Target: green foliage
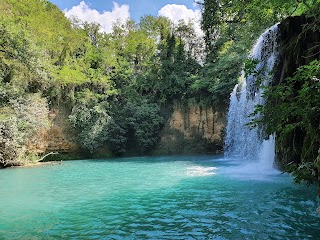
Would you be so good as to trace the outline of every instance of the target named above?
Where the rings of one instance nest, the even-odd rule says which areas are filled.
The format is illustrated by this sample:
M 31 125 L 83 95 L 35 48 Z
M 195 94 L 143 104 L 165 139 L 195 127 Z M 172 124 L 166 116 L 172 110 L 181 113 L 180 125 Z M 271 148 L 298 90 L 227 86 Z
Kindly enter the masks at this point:
M 113 154 L 118 155 L 134 148 L 136 153 L 144 153 L 152 149 L 158 141 L 159 132 L 163 123 L 163 119 L 160 114 L 160 108 L 155 104 L 142 103 L 138 104 L 129 103 L 123 104 L 113 104 L 112 107 L 108 107 L 104 101 L 100 102 L 92 95 L 84 102 L 82 97 L 80 102 L 74 107 L 69 119 L 72 125 L 78 131 L 78 139 L 82 146 L 87 149 L 92 153 L 96 152 L 101 146 L 108 145 Z
M 318 0 L 294 1 L 275 0 L 264 2 L 253 0 L 248 1 L 238 0 L 232 2 L 223 0 L 203 1 L 203 17 L 202 26 L 206 36 L 204 40 L 196 33 L 192 22 L 179 22 L 176 26 L 164 17 L 143 16 L 138 24 L 131 20 L 114 24 L 112 33 L 101 33 L 99 24 L 83 22 L 77 19 L 68 20 L 59 9 L 48 1 L 32 0 L 27 1 L 4 0 L 0 1 L 0 126 L 1 132 L 0 149 L 1 155 L 0 160 L 3 165 L 17 164 L 29 154 L 27 146 L 36 130 L 48 127 L 48 110 L 46 99 L 51 107 L 64 106 L 71 112 L 70 121 L 81 147 L 92 153 L 107 147 L 115 154 L 127 152 L 146 153 L 153 149 L 159 140 L 159 134 L 164 124 L 164 117 L 159 108 L 169 108 L 176 101 L 186 104 L 197 104 L 204 106 L 226 107 L 232 87 L 236 82 L 245 57 L 255 38 L 266 27 L 292 13 L 303 12 L 315 5 Z M 310 94 L 316 99 L 311 85 L 303 85 L 304 90 L 298 93 L 283 91 L 283 98 L 302 95 L 299 101 L 306 100 L 303 104 L 308 104 Z M 309 142 L 313 141 L 311 122 L 296 113 L 292 118 L 301 118 L 299 126 L 311 124 Z M 317 24 L 305 27 L 318 32 Z M 289 132 L 299 125 L 291 125 L 284 132 Z M 312 16 L 316 16 L 318 12 L 314 9 L 309 11 Z M 311 120 L 315 113 L 311 110 L 307 114 Z M 306 157 L 310 155 L 306 148 Z M 205 51 L 204 41 L 207 47 Z
M 104 145 L 109 144 L 111 149 L 117 154 L 128 150 L 128 141 L 135 141 L 138 148 L 137 152 L 144 152 L 153 147 L 156 141 L 162 118 L 159 112 L 159 107 L 151 104 L 131 105 L 123 102 L 134 102 L 140 99 L 136 82 L 143 77 L 150 67 L 155 65 L 154 58 L 157 46 L 156 41 L 159 34 L 163 35 L 170 32 L 171 24 L 166 18 L 145 17 L 139 26 L 132 21 L 115 24 L 113 33 L 109 34 L 101 33 L 99 25 L 80 21 L 75 19 L 70 22 L 57 7 L 47 1 L 32 0 L 27 2 L 23 1 L 4 0 L 0 4 L 0 91 L 0 108 L 12 110 L 11 117 L 18 120 L 4 122 L 4 128 L 13 132 L 5 139 L 18 139 L 17 134 L 23 139 L 18 145 L 10 144 L 16 150 L 21 149 L 25 146 L 29 135 L 28 129 L 32 129 L 37 123 L 21 118 L 13 110 L 17 106 L 26 106 L 21 103 L 21 99 L 31 93 L 40 92 L 49 99 L 51 106 L 56 106 L 62 103 L 73 109 L 69 119 L 77 134 L 81 146 L 91 152 L 95 152 Z M 126 122 L 125 114 L 120 115 L 115 118 L 110 117 L 116 115 L 115 106 L 124 107 L 123 113 L 127 111 L 134 113 L 131 122 Z M 17 152 L 14 158 L 20 159 L 26 154 Z M 5 113 L 2 118 L 6 121 L 9 115 Z M 44 117 L 39 112 L 35 111 L 39 116 Z M 46 110 L 42 114 L 49 114 Z
M 17 118 L 18 127 L 19 131 L 23 133 L 26 138 L 30 138 L 37 129 L 45 128 L 49 127 L 48 114 L 49 113 L 46 99 L 42 98 L 40 94 L 29 94 L 24 96 L 17 99 L 13 99 L 9 102 L 9 106 L 14 110 L 14 114 Z
M 191 86 L 191 88 L 194 92 L 195 97 L 195 102 L 201 105 L 208 106 L 212 105 L 217 106 L 227 106 L 229 103 L 229 95 L 237 81 L 243 62 L 246 57 L 247 53 L 244 46 L 239 43 L 237 43 L 230 41 L 226 42 L 218 53 L 215 61 L 207 61 L 203 67 L 200 73 L 201 73 L 195 80 Z M 190 97 L 189 101 L 193 99 Z
M 159 132 L 163 124 L 163 118 L 160 114 L 160 109 L 157 104 L 143 103 L 145 102 L 135 103 L 132 102 L 119 105 L 113 105 L 112 114 L 114 121 L 109 130 L 108 137 L 108 143 L 115 154 L 120 154 L 128 150 L 132 150 L 138 154 L 145 153 L 152 149 L 159 140 Z
M 192 89 L 190 87 L 194 79 L 194 75 L 197 75 L 201 67 L 201 66 L 193 55 L 196 51 L 197 46 L 191 42 L 194 41 L 186 36 L 193 36 L 192 28 L 189 26 L 180 22 L 178 26 L 173 33 L 168 34 L 165 38 L 160 41 L 158 45 L 158 50 L 153 59 L 153 63 L 150 65 L 151 69 L 146 71 L 146 74 L 137 80 L 137 83 L 140 93 L 153 101 L 162 105 L 171 104 L 175 100 L 179 99 L 180 100 L 187 101 L 187 99 L 191 93 Z
M 19 165 L 23 164 L 25 158 L 29 153 L 27 146 L 32 139 L 34 134 L 41 129 L 49 129 L 48 110 L 47 101 L 38 94 L 29 94 L 31 95 L 26 95 L 22 98 L 13 99 L 9 101 L 9 104 L 5 107 L 0 108 L 0 164 L 5 166 L 9 165 Z
M 18 165 L 20 163 L 21 155 L 25 154 L 24 153 L 24 150 L 20 142 L 22 141 L 20 136 L 19 133 L 17 125 L 16 118 L 12 117 L 8 117 L 4 118 L 5 117 L 1 116 L 0 123 L 0 164 L 4 166 Z
M 267 105 L 257 107 L 254 114 L 262 114 L 263 118 L 254 120 L 251 125 L 263 124 L 266 128 L 266 133 L 269 134 L 276 132 L 279 146 L 285 145 L 288 138 L 301 138 L 302 142 L 302 146 L 293 146 L 293 151 L 298 147 L 302 148 L 301 155 L 298 156 L 301 162 L 291 163 L 288 168 L 296 177 L 296 181 L 304 180 L 311 182 L 315 179 L 317 171 L 315 163 L 320 143 L 320 127 L 319 123 L 320 115 L 320 61 L 315 60 L 307 65 L 300 67 L 296 72 L 293 77 L 288 78 L 282 83 L 278 85 L 265 88 L 264 95 L 267 100 Z
M 233 86 L 236 82 L 243 63 L 253 43 L 264 29 L 280 21 L 285 17 L 295 14 L 299 15 L 308 10 L 313 9 L 313 16 L 315 16 L 317 7 L 318 0 L 303 1 L 289 0 L 277 0 L 265 1 L 251 0 L 247 1 L 239 0 L 234 1 L 220 0 L 204 0 L 199 3 L 203 7 L 202 22 L 202 28 L 205 34 L 205 38 L 207 57 L 203 70 L 203 74 L 198 77 L 192 85 L 192 88 L 195 92 L 192 100 L 201 104 L 213 104 L 218 105 L 225 104 L 231 91 Z M 312 28 L 316 28 L 318 22 L 316 21 Z M 248 61 L 245 67 L 250 68 Z
M 153 148 L 159 139 L 159 132 L 163 123 L 163 118 L 160 114 L 160 107 L 156 104 L 142 104 L 140 105 L 132 106 L 134 112 L 133 116 L 128 124 L 129 127 L 133 129 L 134 133 L 134 139 L 141 153 L 144 153 Z
M 88 149 L 92 154 L 100 147 L 101 147 L 106 140 L 106 134 L 105 130 L 107 129 L 110 122 L 110 118 L 106 110 L 106 103 L 99 101 L 99 96 L 94 95 L 91 91 L 87 91 L 82 93 L 79 93 L 80 99 L 76 105 L 74 106 L 71 114 L 69 118 L 71 124 L 78 133 L 78 140 L 83 148 Z
M 205 33 L 205 38 L 209 52 L 214 52 L 219 49 L 216 47 L 219 46 L 219 40 L 225 38 L 227 33 L 228 37 L 232 39 L 245 36 L 249 42 L 255 39 L 255 34 L 259 34 L 262 30 L 275 23 L 281 21 L 284 17 L 294 15 L 300 15 L 304 12 L 316 6 L 319 1 L 317 0 L 306 0 L 302 1 L 290 0 L 272 0 L 263 2 L 258 0 L 236 0 L 231 2 L 226 0 L 204 0 L 199 3 L 203 6 L 204 12 L 203 10 L 202 26 Z M 242 31 L 246 28 L 246 32 Z
M 26 91 L 33 90 L 31 86 L 38 81 L 43 78 L 41 68 L 36 61 L 38 61 L 37 54 L 33 52 L 34 45 L 32 44 L 30 39 L 25 30 L 18 29 L 20 30 L 15 29 L 13 25 L 8 22 L 0 21 L 0 70 L 1 68 L 0 77 L 0 84 L 4 91 L 9 95 L 5 96 L 7 94 L 3 92 L 3 97 L 1 101 L 7 101 L 10 97 L 10 89 L 15 88 L 16 91 Z

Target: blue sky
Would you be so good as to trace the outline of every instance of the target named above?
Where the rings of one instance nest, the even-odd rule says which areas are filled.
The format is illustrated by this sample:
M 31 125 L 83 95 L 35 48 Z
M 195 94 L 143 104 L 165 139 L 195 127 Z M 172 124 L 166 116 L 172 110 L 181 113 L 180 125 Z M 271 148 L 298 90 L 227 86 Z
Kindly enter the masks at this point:
M 189 9 L 196 9 L 194 2 L 194 0 L 135 0 L 114 0 L 116 1 L 108 0 L 85 0 L 85 2 L 90 8 L 95 9 L 102 13 L 104 11 L 111 11 L 113 7 L 113 2 L 115 2 L 122 6 L 124 4 L 129 5 L 130 13 L 130 17 L 137 21 L 139 20 L 141 16 L 149 14 L 156 16 L 161 8 L 168 4 L 185 5 Z M 82 0 L 49 0 L 63 10 L 70 9 L 74 6 L 79 5 Z
M 199 6 L 192 0 L 154 0 L 156 1 L 148 0 L 108 0 L 49 0 L 53 3 L 57 5 L 60 9 L 64 10 L 67 17 L 75 16 L 81 20 L 89 22 L 98 22 L 102 26 L 102 30 L 106 32 L 110 32 L 112 27 L 112 22 L 114 22 L 118 19 L 125 20 L 128 18 L 134 19 L 137 23 L 141 16 L 147 15 L 162 16 L 168 17 L 173 23 L 177 23 L 181 19 L 187 21 L 192 20 L 197 23 L 201 17 Z

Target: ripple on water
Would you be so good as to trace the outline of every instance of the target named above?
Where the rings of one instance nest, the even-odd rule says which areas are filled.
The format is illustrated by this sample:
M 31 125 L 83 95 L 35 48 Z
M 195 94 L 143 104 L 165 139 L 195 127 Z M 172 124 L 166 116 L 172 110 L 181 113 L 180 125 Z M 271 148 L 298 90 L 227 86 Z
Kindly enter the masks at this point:
M 226 174 L 231 166 L 222 161 L 214 161 L 210 159 L 189 157 L 181 159 L 169 158 L 144 158 L 138 161 L 93 161 L 69 162 L 58 166 L 33 169 L 24 169 L 17 171 L 4 171 L 0 176 L 0 181 L 8 183 L 0 186 L 1 201 L 0 210 L 0 239 L 170 239 L 316 239 L 319 235 L 319 217 L 316 213 L 315 189 L 294 185 L 288 175 L 275 176 L 271 175 L 267 181 L 232 177 Z

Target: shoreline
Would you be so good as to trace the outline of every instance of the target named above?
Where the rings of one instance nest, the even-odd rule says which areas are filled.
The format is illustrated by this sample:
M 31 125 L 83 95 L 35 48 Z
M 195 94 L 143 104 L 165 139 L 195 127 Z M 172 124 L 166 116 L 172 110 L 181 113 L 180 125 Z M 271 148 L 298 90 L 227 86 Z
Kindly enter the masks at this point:
M 49 165 L 58 165 L 62 163 L 62 161 L 49 161 L 47 162 L 40 162 L 32 163 L 28 163 L 25 165 L 17 166 L 13 166 L 9 168 L 26 168 L 39 167 Z

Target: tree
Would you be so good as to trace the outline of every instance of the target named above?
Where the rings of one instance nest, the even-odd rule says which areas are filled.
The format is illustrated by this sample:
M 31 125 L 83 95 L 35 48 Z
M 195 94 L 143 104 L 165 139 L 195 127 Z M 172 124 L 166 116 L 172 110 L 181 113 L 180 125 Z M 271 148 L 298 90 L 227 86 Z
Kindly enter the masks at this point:
M 69 120 L 74 129 L 77 131 L 78 141 L 83 148 L 88 150 L 92 153 L 96 152 L 105 142 L 107 137 L 106 131 L 111 120 L 110 116 L 108 115 L 107 108 L 108 105 L 102 100 L 104 100 L 102 96 L 97 95 L 90 91 L 87 90 L 78 94 L 78 99 L 77 104 L 73 107 L 72 112 L 69 117 Z
M 35 153 L 31 152 L 27 147 L 28 143 L 33 140 L 33 136 L 41 129 L 45 130 L 49 128 L 48 111 L 47 101 L 38 94 L 29 94 L 19 98 L 10 100 L 8 106 L 0 108 L 0 164 L 5 165 L 3 166 L 19 165 L 23 164 L 26 157 Z
M 264 92 L 264 96 L 267 100 L 267 104 L 257 106 L 253 115 L 261 114 L 262 118 L 253 120 L 250 125 L 254 127 L 259 124 L 265 125 L 266 134 L 271 134 L 276 133 L 277 139 L 278 151 L 281 150 L 281 155 L 284 159 L 280 159 L 279 163 L 281 167 L 293 173 L 297 182 L 304 180 L 308 182 L 309 184 L 316 180 L 319 173 L 316 159 L 317 157 L 320 144 L 320 127 L 319 123 L 320 115 L 320 60 L 314 60 L 309 64 L 298 69 L 293 76 L 288 78 L 283 82 L 277 85 L 267 87 Z M 284 162 L 286 159 L 286 152 L 284 148 L 290 149 L 292 153 L 295 157 L 293 162 Z M 297 141 L 295 139 L 299 140 L 299 145 L 296 145 Z

